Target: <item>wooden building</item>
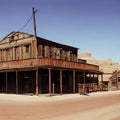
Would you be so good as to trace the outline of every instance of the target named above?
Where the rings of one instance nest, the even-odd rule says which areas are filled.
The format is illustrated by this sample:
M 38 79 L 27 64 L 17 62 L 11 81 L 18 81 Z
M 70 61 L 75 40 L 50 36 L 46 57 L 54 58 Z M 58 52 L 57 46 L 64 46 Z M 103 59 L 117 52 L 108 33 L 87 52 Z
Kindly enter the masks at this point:
M 114 72 L 113 72 L 112 76 L 108 79 L 110 79 L 110 89 L 116 90 L 114 89 L 120 89 L 120 71 L 116 71 Z
M 102 81 L 102 72 L 99 72 L 99 66 L 90 64 L 87 64 L 85 60 L 78 60 L 77 57 L 78 48 L 77 48 L 70 46 L 61 44 L 32 35 L 26 33 L 20 32 L 11 32 L 10 34 L 6 36 L 3 40 L 0 41 L 0 93 L 14 93 L 18 94 L 31 93 L 38 95 L 38 94 L 47 93 L 51 94 L 54 93 L 60 94 L 69 93 L 74 93 L 78 92 L 78 83 L 95 83 L 99 86 L 99 81 L 98 79 L 100 74 Z

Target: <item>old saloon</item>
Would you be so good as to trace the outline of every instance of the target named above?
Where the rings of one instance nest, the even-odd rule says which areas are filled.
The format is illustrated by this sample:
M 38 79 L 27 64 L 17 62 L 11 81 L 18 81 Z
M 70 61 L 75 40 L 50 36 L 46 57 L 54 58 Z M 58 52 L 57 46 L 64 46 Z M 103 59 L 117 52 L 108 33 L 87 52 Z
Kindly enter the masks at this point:
M 87 64 L 85 60 L 78 60 L 77 57 L 78 52 L 78 48 L 73 47 L 66 45 L 61 44 L 32 35 L 26 33 L 20 32 L 11 32 L 10 34 L 6 36 L 3 40 L 0 41 L 0 92 L 3 93 L 14 93 L 18 94 L 31 93 L 38 95 L 38 94 L 47 93 L 51 94 L 54 93 L 60 94 L 69 93 L 74 93 L 78 92 L 78 83 L 82 84 L 85 83 L 94 84 L 99 85 L 99 81 L 98 79 L 100 74 L 102 81 L 102 72 L 99 71 L 99 66 L 90 64 Z

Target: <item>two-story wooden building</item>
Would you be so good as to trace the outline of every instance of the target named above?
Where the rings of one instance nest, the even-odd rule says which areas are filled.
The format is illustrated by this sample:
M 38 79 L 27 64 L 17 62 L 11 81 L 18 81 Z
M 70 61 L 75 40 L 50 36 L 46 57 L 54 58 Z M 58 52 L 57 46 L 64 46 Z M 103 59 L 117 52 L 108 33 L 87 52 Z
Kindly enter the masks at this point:
M 99 84 L 99 75 L 102 76 L 102 72 L 99 71 L 99 66 L 90 64 L 87 64 L 85 60 L 78 60 L 77 58 L 78 50 L 79 49 L 74 47 L 62 44 L 61 44 L 32 35 L 26 33 L 20 32 L 11 32 L 10 34 L 6 36 L 3 40 L 0 41 L 0 92 L 3 93 L 17 93 L 15 94 L 32 93 L 38 95 L 38 94 L 47 93 L 51 94 L 52 92 L 60 94 L 69 93 L 73 93 L 78 92 L 78 83 L 95 83 Z

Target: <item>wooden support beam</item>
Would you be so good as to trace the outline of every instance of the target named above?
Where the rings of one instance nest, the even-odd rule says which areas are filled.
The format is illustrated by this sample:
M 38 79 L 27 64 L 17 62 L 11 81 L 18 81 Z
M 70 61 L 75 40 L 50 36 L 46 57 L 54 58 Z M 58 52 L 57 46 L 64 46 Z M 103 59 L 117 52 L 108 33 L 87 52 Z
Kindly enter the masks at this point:
M 39 94 L 43 93 L 42 92 L 42 88 L 41 81 L 41 74 L 39 69 L 38 73 L 39 71 L 38 75 L 39 81 L 38 87 L 39 85 Z
M 91 73 L 89 73 L 89 79 L 90 77 L 89 84 L 91 84 Z
M 86 91 L 85 87 L 86 79 L 85 81 L 86 78 L 85 71 L 83 71 L 83 89 L 82 87 L 83 91 L 82 89 L 84 95 L 85 93 L 86 95 Z
M 38 67 L 36 70 L 36 94 L 38 97 L 39 93 L 38 90 L 39 92 L 38 87 Z
M 94 77 L 94 72 L 93 74 L 93 79 Z
M 92 83 L 94 83 L 94 80 L 95 76 L 93 72 L 93 79 Z
M 16 94 L 18 94 L 18 71 L 16 71 Z
M 119 88 L 118 81 L 118 73 L 116 73 L 116 84 L 117 90 Z
M 73 93 L 75 93 L 75 70 L 73 70 Z
M 101 81 L 103 84 L 103 74 L 101 74 Z
M 8 87 L 7 76 L 7 71 L 6 73 L 6 77 L 5 75 L 6 81 L 6 94 L 8 91 Z
M 101 78 L 102 88 L 101 90 L 103 90 L 103 74 L 101 74 Z
M 99 85 L 99 74 L 97 72 L 97 78 L 98 82 L 97 85 Z
M 51 97 L 51 68 L 49 68 L 49 94 Z
M 62 70 L 60 70 L 60 93 L 62 96 Z
M 85 71 L 83 71 L 83 82 L 85 85 Z

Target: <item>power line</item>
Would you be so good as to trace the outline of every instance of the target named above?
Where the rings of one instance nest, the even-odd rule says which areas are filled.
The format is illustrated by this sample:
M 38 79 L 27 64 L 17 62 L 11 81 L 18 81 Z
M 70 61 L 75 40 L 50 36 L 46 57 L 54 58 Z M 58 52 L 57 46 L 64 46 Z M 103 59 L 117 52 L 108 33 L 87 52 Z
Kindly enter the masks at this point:
M 19 32 L 25 28 L 32 18 L 33 16 L 32 14 L 31 16 L 28 20 L 24 25 L 24 26 L 19 29 L 18 32 Z
M 37 11 L 37 10 L 33 12 L 35 13 L 31 15 L 31 16 L 23 26 L 24 27 L 22 27 L 16 32 L 12 34 L 14 35 L 18 32 L 19 32 L 25 28 L 31 20 L 33 16 Z
M 25 28 L 32 18 L 33 16 L 32 14 L 31 16 L 23 26 L 24 27 L 22 27 L 16 32 L 12 34 L 14 35 L 18 32 L 19 32 Z

